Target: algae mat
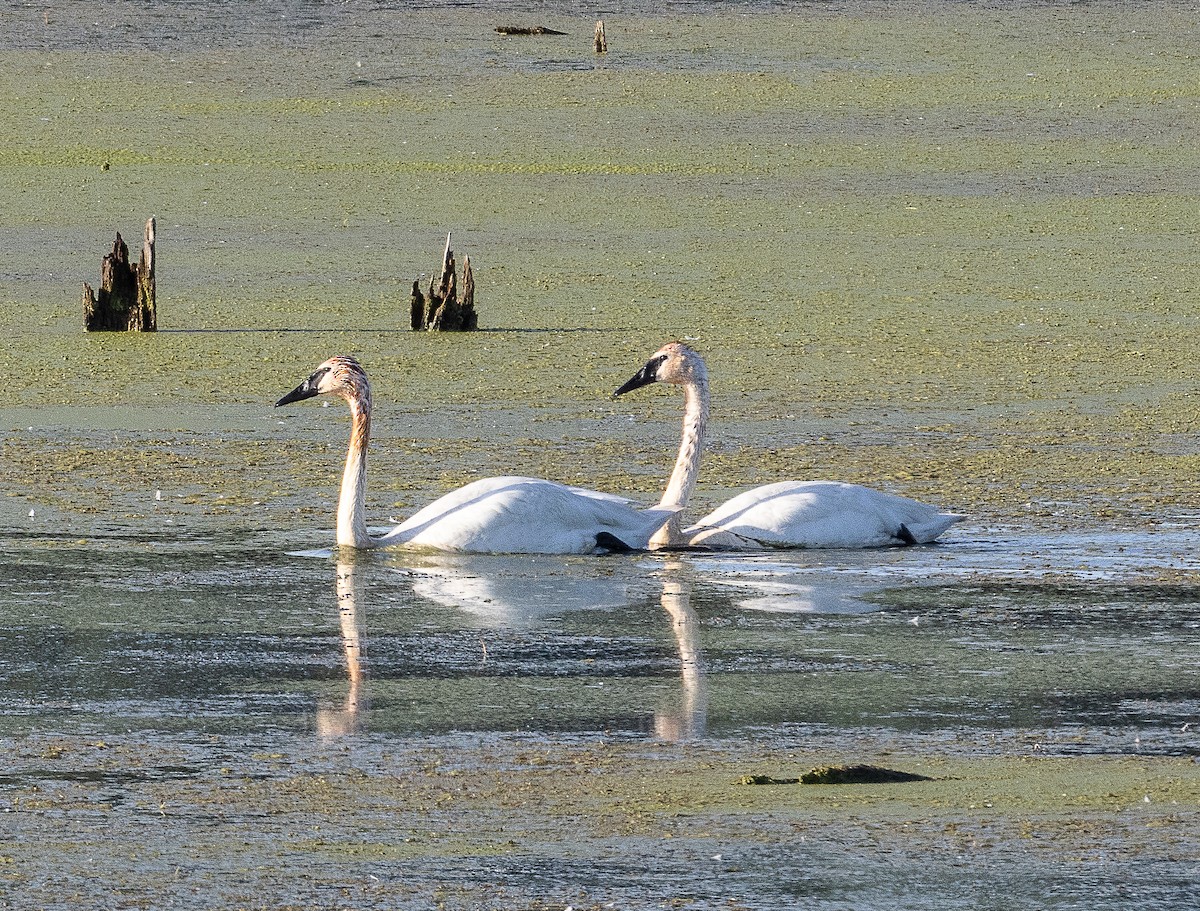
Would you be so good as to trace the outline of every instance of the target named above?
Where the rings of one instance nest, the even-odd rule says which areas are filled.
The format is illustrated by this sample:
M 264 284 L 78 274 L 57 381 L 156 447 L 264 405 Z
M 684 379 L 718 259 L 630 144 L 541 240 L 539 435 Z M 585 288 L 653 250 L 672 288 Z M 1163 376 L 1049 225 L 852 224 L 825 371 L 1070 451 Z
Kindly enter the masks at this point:
M 35 767 L 43 778 L 64 769 L 52 786 L 16 788 L 7 828 L 41 859 L 15 865 L 30 880 L 25 907 L 418 908 L 575 908 L 1120 907 L 1189 907 L 1196 899 L 1194 832 L 1199 794 L 1194 771 L 1182 760 L 1139 761 L 976 758 L 921 762 L 918 768 L 940 780 L 899 785 L 743 785 L 738 781 L 747 769 L 798 773 L 829 756 L 800 748 L 782 754 L 760 746 L 677 748 L 616 743 L 545 748 L 540 743 L 504 741 L 437 747 L 367 744 L 338 755 L 306 755 L 306 744 L 287 743 L 210 767 L 212 748 L 201 745 L 166 752 L 123 738 L 101 743 L 64 739 L 27 742 L 9 759 L 17 771 Z M 93 857 L 90 883 L 72 875 L 71 857 Z M 49 816 L 59 821 L 53 830 L 35 823 Z
M 123 515 L 142 475 L 202 498 L 235 497 L 271 516 L 297 469 L 279 453 L 297 452 L 332 481 L 340 425 L 292 415 L 281 430 L 264 408 L 331 352 L 357 353 L 374 376 L 380 409 L 373 510 L 402 510 L 477 473 L 538 472 L 653 496 L 669 463 L 676 403 L 665 395 L 611 406 L 605 396 L 667 337 L 688 337 L 710 358 L 718 421 L 701 496 L 784 477 L 840 477 L 935 499 L 981 521 L 1155 523 L 1197 502 L 1191 368 L 1197 360 L 1195 230 L 1198 179 L 1195 15 L 1184 5 L 908 6 L 649 16 L 612 20 L 613 53 L 597 59 L 580 40 L 515 41 L 495 34 L 490 10 L 326 11 L 273 25 L 250 15 L 240 39 L 203 3 L 190 30 L 99 9 L 6 12 L 15 37 L 1 58 L 0 219 L 9 263 L 1 274 L 8 428 L 6 444 L 6 491 L 23 501 Z M 117 229 L 135 237 L 146 215 L 160 219 L 160 334 L 152 338 L 86 337 L 79 331 L 78 294 Z M 409 284 L 436 265 L 447 229 L 476 265 L 485 332 L 463 339 L 403 333 Z M 92 496 L 93 475 L 109 478 L 111 499 Z M 57 451 L 87 449 L 91 473 Z

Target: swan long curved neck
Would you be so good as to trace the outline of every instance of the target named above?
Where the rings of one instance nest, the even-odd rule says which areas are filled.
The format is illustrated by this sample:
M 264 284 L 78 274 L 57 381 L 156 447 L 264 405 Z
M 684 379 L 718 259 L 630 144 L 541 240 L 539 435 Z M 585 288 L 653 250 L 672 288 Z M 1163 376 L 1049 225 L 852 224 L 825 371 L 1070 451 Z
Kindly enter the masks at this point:
M 681 507 L 680 511 L 676 513 L 651 541 L 652 546 L 673 546 L 686 543 L 682 533 L 682 508 L 687 506 L 696 484 L 705 437 L 710 405 L 707 375 L 699 372 L 684 384 L 685 403 L 680 446 L 673 470 L 659 505 L 666 507 Z
M 367 459 L 371 418 L 371 403 L 369 390 L 348 399 L 352 417 L 352 423 L 346 462 L 341 485 L 337 514 L 336 540 L 338 545 L 359 548 L 373 547 L 377 542 L 368 534 L 365 516 L 365 490 Z
M 685 403 L 680 447 L 674 467 L 660 504 L 666 506 L 687 506 L 695 486 L 704 443 L 709 412 L 709 393 L 707 377 L 699 377 L 688 382 L 684 387 Z

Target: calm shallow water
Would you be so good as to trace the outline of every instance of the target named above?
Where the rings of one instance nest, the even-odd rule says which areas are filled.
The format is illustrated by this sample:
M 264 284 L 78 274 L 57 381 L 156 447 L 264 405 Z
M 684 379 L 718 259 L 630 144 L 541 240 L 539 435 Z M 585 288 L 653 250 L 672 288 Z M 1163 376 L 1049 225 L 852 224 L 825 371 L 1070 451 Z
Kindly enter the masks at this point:
M 205 732 L 238 735 L 350 731 L 401 736 L 463 732 L 547 732 L 668 737 L 804 737 L 853 729 L 902 738 L 935 735 L 987 750 L 988 737 L 1035 737 L 1050 752 L 1196 754 L 1193 724 L 1200 712 L 1193 668 L 1200 638 L 1200 603 L 1191 587 L 1161 582 L 1164 573 L 1195 569 L 1195 532 L 1170 530 L 1151 533 L 957 538 L 936 547 L 867 552 L 809 552 L 727 556 L 698 553 L 587 558 L 367 554 L 340 564 L 327 551 L 289 552 L 270 539 L 112 535 L 81 540 L 10 535 L 0 576 L 0 703 L 5 733 Z
M 1016 837 L 978 855 L 951 840 L 890 845 L 858 824 L 764 822 L 735 838 L 683 820 L 672 844 L 632 833 L 563 840 L 572 824 L 511 809 L 499 825 L 521 830 L 520 851 L 483 857 L 361 857 L 364 805 L 345 806 L 345 820 L 288 804 L 287 789 L 352 773 L 386 778 L 428 765 L 435 750 L 450 774 L 474 775 L 481 761 L 525 763 L 530 752 L 621 742 L 656 750 L 827 749 L 832 756 L 883 750 L 938 759 L 1023 756 L 1196 756 L 1200 699 L 1194 670 L 1200 631 L 1200 601 L 1191 587 L 1161 582 L 1164 573 L 1195 570 L 1196 533 L 1182 530 L 1092 537 L 959 534 L 943 546 L 872 552 L 638 555 L 601 558 L 479 557 L 373 553 L 340 564 L 326 551 L 289 552 L 274 536 L 106 534 L 82 540 L 9 534 L 0 579 L 0 742 L 7 759 L 1 785 L 9 842 L 22 874 L 17 891 L 0 894 L 10 907 L 98 907 L 151 895 L 156 907 L 222 906 L 423 907 L 438 889 L 465 896 L 451 907 L 514 907 L 557 896 L 636 909 L 684 894 L 701 908 L 736 900 L 744 907 L 961 907 L 1002 891 L 1011 907 L 1184 908 L 1196 897 L 1189 867 L 1129 847 L 1140 835 L 1112 834 L 1112 855 L 1063 866 Z M 282 789 L 281 809 L 220 803 L 235 774 L 239 789 Z M 449 837 L 481 823 L 451 806 L 420 824 Z M 269 870 L 279 863 L 313 871 L 284 883 Z M 297 846 L 318 829 L 328 858 Z M 62 839 L 88 847 L 86 875 Z M 198 804 L 180 813 L 181 790 Z M 933 852 L 916 865 L 911 851 Z

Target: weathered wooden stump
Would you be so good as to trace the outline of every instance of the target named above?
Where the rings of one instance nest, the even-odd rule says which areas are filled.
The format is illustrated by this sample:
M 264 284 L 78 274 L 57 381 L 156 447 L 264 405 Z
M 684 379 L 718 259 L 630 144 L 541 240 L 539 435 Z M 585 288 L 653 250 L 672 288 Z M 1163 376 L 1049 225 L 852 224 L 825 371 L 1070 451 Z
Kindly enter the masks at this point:
M 140 260 L 136 266 L 130 264 L 127 246 L 118 232 L 111 252 L 105 255 L 102 262 L 100 288 L 97 294 L 85 281 L 82 298 L 85 330 L 90 331 L 156 331 L 155 230 L 155 220 L 152 216 L 146 223 Z
M 479 327 L 474 304 L 474 280 L 469 258 L 465 256 L 462 280 L 462 296 L 459 300 L 454 256 L 451 246 L 451 235 L 448 234 L 440 275 L 431 280 L 428 298 L 422 295 L 418 281 L 414 281 L 410 306 L 410 326 L 413 331 L 474 331 Z
M 594 36 L 594 49 L 597 54 L 607 53 L 607 45 L 604 22 L 603 20 L 598 20 L 595 25 Z

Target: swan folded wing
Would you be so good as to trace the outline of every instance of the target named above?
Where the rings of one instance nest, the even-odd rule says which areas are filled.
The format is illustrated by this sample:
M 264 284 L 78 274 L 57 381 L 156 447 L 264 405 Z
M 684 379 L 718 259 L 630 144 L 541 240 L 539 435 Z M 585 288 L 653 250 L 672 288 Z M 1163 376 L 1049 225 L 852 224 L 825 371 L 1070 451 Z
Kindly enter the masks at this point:
M 687 534 L 694 540 L 704 537 L 717 540 L 708 530 L 719 529 L 737 536 L 774 547 L 847 548 L 879 547 L 910 543 L 928 543 L 961 517 L 940 512 L 934 507 L 903 497 L 848 483 L 814 481 L 810 482 L 782 482 L 753 489 L 733 498 L 700 520 Z
M 571 486 L 566 488 L 573 493 L 582 496 L 591 498 L 621 504 L 630 505 L 634 502 L 631 499 L 617 495 L 599 491 Z
M 685 509 L 683 505 L 665 505 L 661 503 L 649 508 L 639 508 L 630 498 L 584 488 L 570 487 L 572 493 L 615 506 L 619 508 L 609 512 L 606 532 L 621 542 L 625 550 L 643 550 L 648 548 L 650 540 L 676 514 Z
M 519 477 L 501 477 L 475 481 L 432 502 L 379 540 L 382 546 L 404 545 L 473 553 L 591 553 L 597 549 L 597 535 L 609 534 L 631 549 L 644 549 L 653 533 L 666 522 L 675 510 L 635 510 L 620 498 L 594 494 L 542 479 Z

